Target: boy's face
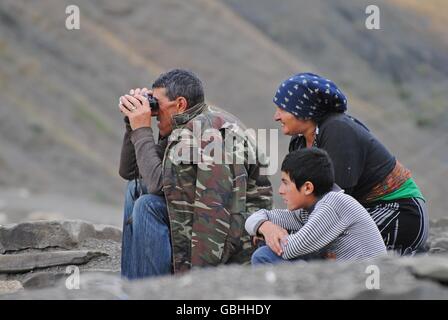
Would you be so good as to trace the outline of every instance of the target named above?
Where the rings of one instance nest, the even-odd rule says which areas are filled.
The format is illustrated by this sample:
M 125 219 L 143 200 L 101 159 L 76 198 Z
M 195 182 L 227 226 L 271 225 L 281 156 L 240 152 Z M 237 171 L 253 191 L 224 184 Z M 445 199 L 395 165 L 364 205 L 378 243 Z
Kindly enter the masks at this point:
M 298 190 L 295 184 L 290 178 L 288 174 L 282 171 L 281 175 L 281 182 L 279 192 L 287 206 L 287 209 L 291 211 L 302 208 L 307 208 L 312 205 L 314 199 L 313 194 L 314 188 L 312 182 L 306 181 Z

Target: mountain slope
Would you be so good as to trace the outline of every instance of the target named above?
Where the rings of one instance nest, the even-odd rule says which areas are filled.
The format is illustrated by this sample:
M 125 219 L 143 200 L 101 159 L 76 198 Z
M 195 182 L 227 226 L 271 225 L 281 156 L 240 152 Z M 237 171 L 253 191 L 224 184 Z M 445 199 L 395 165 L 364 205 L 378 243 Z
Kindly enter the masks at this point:
M 415 127 L 418 105 L 411 110 L 391 83 L 388 67 L 369 60 L 357 46 L 342 45 L 336 37 L 355 28 L 359 23 L 349 19 L 351 10 L 340 1 L 334 1 L 335 9 L 324 11 L 331 1 L 316 1 L 307 14 L 290 2 L 245 1 L 238 5 L 236 1 L 175 0 L 133 1 L 124 2 L 115 0 L 79 1 L 45 1 L 5 0 L 0 3 L 0 114 L 0 188 L 27 187 L 33 193 L 52 194 L 51 199 L 64 199 L 68 195 L 77 201 L 99 201 L 120 210 L 124 183 L 118 176 L 118 162 L 123 130 L 122 116 L 117 109 L 117 98 L 130 88 L 150 84 L 160 72 L 175 67 L 190 68 L 204 80 L 207 100 L 238 115 L 251 128 L 279 128 L 272 120 L 274 109 L 271 98 L 279 82 L 297 71 L 309 70 L 323 73 L 338 83 L 348 93 L 352 112 L 366 122 L 414 173 L 429 199 L 435 215 L 442 215 L 447 208 L 443 198 L 447 190 L 444 176 L 447 172 L 447 137 L 442 136 L 443 124 L 437 123 L 438 129 Z M 65 30 L 65 6 L 77 3 L 81 12 L 81 30 Z M 392 42 L 401 37 L 417 41 L 428 36 L 426 32 L 410 35 L 403 29 L 385 40 L 377 39 L 371 40 Z M 279 135 L 278 164 L 286 153 L 288 138 Z M 446 53 L 444 47 L 430 43 L 427 50 L 440 50 L 440 54 Z M 441 66 L 433 78 L 447 81 Z M 388 6 L 385 14 L 393 16 L 401 8 Z M 316 54 L 318 46 L 325 46 L 325 54 Z M 276 192 L 279 181 L 277 175 L 273 179 Z M 395 55 L 398 60 L 403 51 L 400 47 Z M 435 123 L 443 119 L 437 114 Z M 316 29 L 312 36 L 306 31 Z M 384 51 L 394 50 L 386 46 Z

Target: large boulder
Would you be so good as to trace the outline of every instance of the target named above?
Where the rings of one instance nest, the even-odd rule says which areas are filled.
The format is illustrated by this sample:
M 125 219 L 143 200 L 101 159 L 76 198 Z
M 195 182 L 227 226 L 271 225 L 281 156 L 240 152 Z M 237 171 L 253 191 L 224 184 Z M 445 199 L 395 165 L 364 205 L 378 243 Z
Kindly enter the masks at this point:
M 97 225 L 78 220 L 44 221 L 28 222 L 4 226 L 0 226 L 0 281 L 18 281 L 25 289 L 50 287 L 54 285 L 62 278 L 66 278 L 71 266 L 76 266 L 82 273 L 95 272 L 118 274 L 120 270 L 121 238 L 121 230 L 113 226 Z
M 73 249 L 80 243 L 89 238 L 104 240 L 108 240 L 121 241 L 121 231 L 117 227 L 102 225 L 95 225 L 84 221 L 76 220 L 67 220 L 63 221 L 41 221 L 20 223 L 0 227 L 0 254 L 10 251 L 15 251 L 32 248 L 38 249 L 53 248 Z

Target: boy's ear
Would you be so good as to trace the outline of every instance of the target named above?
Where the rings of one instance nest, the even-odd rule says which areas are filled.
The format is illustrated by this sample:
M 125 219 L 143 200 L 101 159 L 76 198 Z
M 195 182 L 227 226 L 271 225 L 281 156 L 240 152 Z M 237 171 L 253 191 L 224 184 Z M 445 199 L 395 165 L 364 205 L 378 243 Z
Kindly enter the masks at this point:
M 312 182 L 308 181 L 307 180 L 304 184 L 304 186 L 305 190 L 304 188 L 305 195 L 311 195 L 314 191 L 314 186 Z

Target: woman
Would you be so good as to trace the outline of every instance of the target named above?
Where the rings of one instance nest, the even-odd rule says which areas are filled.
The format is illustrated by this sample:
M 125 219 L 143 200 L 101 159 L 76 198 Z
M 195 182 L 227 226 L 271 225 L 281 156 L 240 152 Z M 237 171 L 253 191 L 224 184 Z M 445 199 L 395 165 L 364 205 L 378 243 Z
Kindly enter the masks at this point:
M 284 81 L 279 87 L 273 99 L 277 107 L 274 118 L 281 123 L 283 133 L 292 136 L 288 151 L 312 147 L 322 148 L 328 152 L 334 164 L 336 183 L 365 207 L 376 223 L 388 249 L 396 251 L 403 256 L 427 251 L 426 245 L 429 221 L 424 197 L 411 176 L 411 172 L 403 166 L 367 128 L 363 123 L 345 113 L 347 109 L 347 100 L 345 96 L 332 81 L 311 73 L 300 73 Z

